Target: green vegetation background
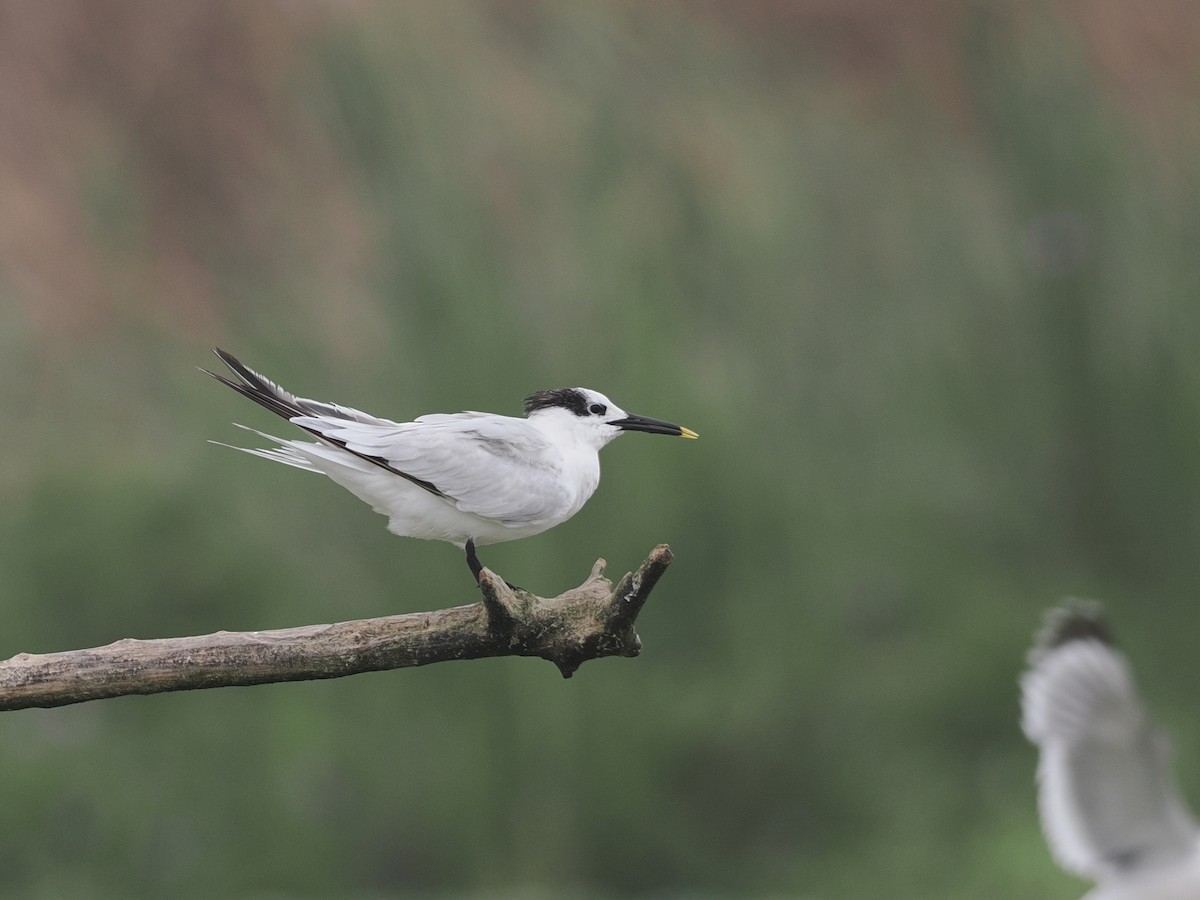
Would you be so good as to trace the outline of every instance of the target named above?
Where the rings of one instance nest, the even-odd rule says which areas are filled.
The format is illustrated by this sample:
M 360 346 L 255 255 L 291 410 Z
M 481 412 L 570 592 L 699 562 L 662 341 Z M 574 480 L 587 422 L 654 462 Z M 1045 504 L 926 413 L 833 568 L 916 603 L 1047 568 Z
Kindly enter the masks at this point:
M 206 444 L 243 438 L 229 423 L 282 427 L 195 371 L 218 343 L 298 392 L 396 417 L 469 408 L 516 413 L 521 396 L 548 385 L 593 385 L 629 408 L 696 428 L 698 443 L 630 437 L 605 450 L 605 482 L 584 512 L 551 534 L 486 550 L 490 566 L 545 595 L 580 582 L 598 555 L 617 577 L 663 540 L 677 555 L 642 617 L 643 656 L 588 664 L 569 682 L 539 660 L 492 660 L 310 683 L 126 699 L 0 716 L 0 897 L 673 897 L 946 898 L 1078 897 L 1085 885 L 1057 871 L 1038 832 L 1033 753 L 1018 731 L 1017 676 L 1040 613 L 1067 593 L 1104 599 L 1158 717 L 1172 730 L 1183 787 L 1200 802 L 1200 730 L 1195 713 L 1200 467 L 1200 267 L 1195 15 L 1174 22 L 1162 3 L 1132 17 L 1073 19 L 1068 5 L 1018 16 L 1001 4 L 754 4 L 494 3 L 46 3 L 0 8 L 0 355 L 0 658 L 147 637 L 298 625 L 454 605 L 475 596 L 458 550 L 389 536 L 380 517 L 330 483 Z M 1118 42 L 1128 30 L 1158 38 L 1131 60 Z

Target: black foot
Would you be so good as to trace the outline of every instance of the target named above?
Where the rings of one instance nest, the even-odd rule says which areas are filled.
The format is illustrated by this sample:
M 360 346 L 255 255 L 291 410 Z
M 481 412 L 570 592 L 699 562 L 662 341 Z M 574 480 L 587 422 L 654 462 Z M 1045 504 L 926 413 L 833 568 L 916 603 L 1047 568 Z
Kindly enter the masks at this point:
M 480 580 L 480 576 L 483 566 L 476 553 L 474 540 L 473 538 L 466 541 L 465 548 L 467 563 L 478 585 Z M 505 580 L 505 584 L 513 591 L 525 591 L 521 587 Z

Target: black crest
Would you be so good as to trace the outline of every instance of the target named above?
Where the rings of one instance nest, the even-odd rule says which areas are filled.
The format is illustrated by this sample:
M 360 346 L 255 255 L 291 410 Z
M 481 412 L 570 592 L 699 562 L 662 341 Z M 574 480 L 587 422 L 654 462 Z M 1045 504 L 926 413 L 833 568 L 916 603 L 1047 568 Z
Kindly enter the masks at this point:
M 561 388 L 541 391 L 532 394 L 524 399 L 524 409 L 526 416 L 537 410 L 557 407 L 561 407 L 581 417 L 588 416 L 586 396 L 575 388 Z
M 1051 609 L 1046 614 L 1043 627 L 1036 637 L 1034 649 L 1030 652 L 1030 660 L 1034 664 L 1052 651 L 1074 641 L 1093 640 L 1112 646 L 1114 641 L 1105 617 L 1103 607 L 1097 602 L 1071 598 L 1062 607 Z

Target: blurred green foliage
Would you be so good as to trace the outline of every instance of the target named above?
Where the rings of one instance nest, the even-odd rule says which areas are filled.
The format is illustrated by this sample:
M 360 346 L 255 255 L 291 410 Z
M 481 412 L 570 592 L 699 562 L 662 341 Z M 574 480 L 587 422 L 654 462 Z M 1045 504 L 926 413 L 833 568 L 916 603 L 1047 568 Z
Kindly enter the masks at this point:
M 682 422 L 702 433 L 697 443 L 626 439 L 604 451 L 605 481 L 585 511 L 555 532 L 485 550 L 488 565 L 547 596 L 579 582 L 600 554 L 616 578 L 664 540 L 677 556 L 641 618 L 642 658 L 586 664 L 570 682 L 537 660 L 492 660 L 310 683 L 117 700 L 0 718 L 0 895 L 7 897 L 655 897 L 946 898 L 1076 897 L 1084 886 L 1055 869 L 1037 828 L 1033 752 L 1018 732 L 1016 678 L 1041 611 L 1067 592 L 1101 597 L 1178 749 L 1183 786 L 1200 801 L 1200 730 L 1194 715 L 1200 413 L 1196 142 L 1162 148 L 1105 88 L 1075 32 L 1049 13 L 1016 27 L 981 3 L 953 29 L 966 122 L 946 113 L 918 81 L 900 77 L 868 97 L 812 43 L 774 43 L 700 8 L 662 4 L 362 4 L 312 30 L 270 101 L 336 164 L 306 172 L 263 211 L 263 245 L 222 243 L 220 222 L 194 239 L 214 304 L 183 327 L 175 301 L 113 275 L 104 309 L 87 333 L 56 334 L 21 302 L 21 280 L 0 272 L 0 379 L 8 438 L 0 454 L 0 657 L 145 637 L 306 624 L 468 603 L 474 590 L 457 549 L 393 538 L 380 518 L 331 483 L 205 444 L 239 438 L 227 422 L 282 427 L 194 371 L 218 342 L 294 391 L 396 417 L 467 408 L 514 412 L 529 391 L 583 383 L 637 411 Z M 137 267 L 161 241 L 140 121 L 103 152 L 81 155 L 78 203 L 100 259 Z M 329 183 L 346 189 L 342 216 L 326 218 Z

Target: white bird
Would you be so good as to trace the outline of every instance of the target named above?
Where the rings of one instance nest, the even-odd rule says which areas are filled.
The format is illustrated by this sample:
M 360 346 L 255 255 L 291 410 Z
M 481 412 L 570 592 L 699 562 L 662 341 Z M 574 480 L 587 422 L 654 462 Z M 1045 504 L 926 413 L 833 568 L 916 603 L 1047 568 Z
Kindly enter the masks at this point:
M 1167 738 L 1150 720 L 1138 694 L 1126 658 L 1114 648 L 1099 605 L 1078 605 L 1053 611 L 1029 658 L 1030 668 L 1022 678 L 1023 730 L 1039 748 L 1038 785 L 1042 826 L 1053 856 L 1062 868 L 1097 883 L 1084 900 L 1197 900 L 1200 896 L 1200 831 L 1186 808 L 1171 773 Z
M 696 438 L 696 432 L 670 423 L 627 413 L 602 394 L 585 388 L 565 388 L 536 392 L 525 399 L 526 419 L 479 412 L 423 415 L 410 422 L 395 422 L 345 407 L 294 396 L 217 347 L 213 350 L 238 379 L 203 371 L 318 438 L 316 442 L 278 438 L 247 428 L 280 446 L 271 449 L 235 448 L 267 459 L 325 475 L 389 518 L 388 530 L 401 536 L 447 541 L 466 550 L 468 564 L 477 580 L 481 568 L 474 547 L 532 536 L 564 522 L 579 511 L 600 483 L 599 450 L 626 430 Z

